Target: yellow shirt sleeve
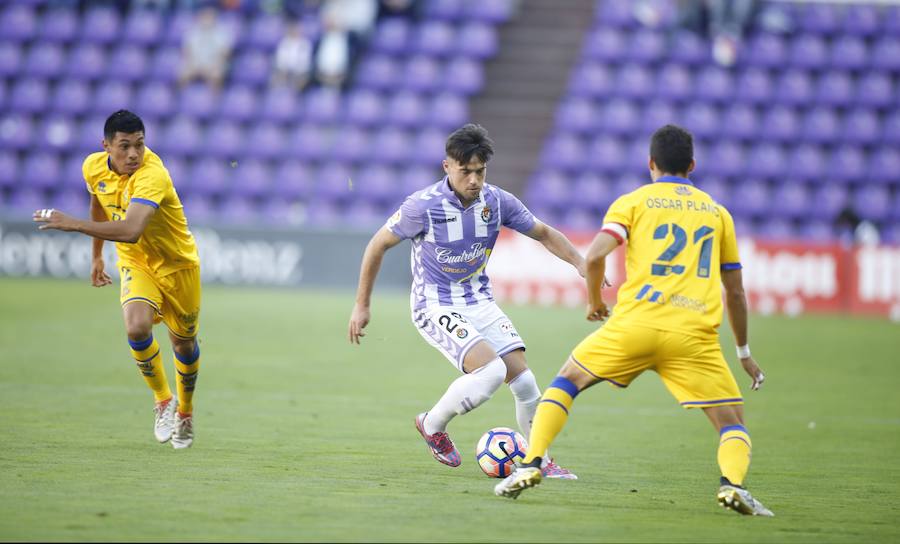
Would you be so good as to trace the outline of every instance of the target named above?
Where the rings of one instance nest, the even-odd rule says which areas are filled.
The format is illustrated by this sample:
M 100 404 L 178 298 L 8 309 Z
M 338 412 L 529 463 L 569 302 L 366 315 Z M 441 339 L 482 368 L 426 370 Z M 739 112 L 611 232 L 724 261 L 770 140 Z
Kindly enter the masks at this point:
M 740 260 L 733 219 L 730 213 L 722 205 L 717 205 L 721 214 L 723 226 L 723 231 L 721 239 L 720 254 L 721 266 L 722 270 L 732 270 L 741 268 Z
M 152 206 L 157 209 L 162 202 L 172 184 L 171 181 L 165 171 L 159 168 L 148 168 L 138 174 L 134 181 L 133 190 L 130 201 Z
M 91 177 L 90 173 L 91 167 L 90 163 L 91 157 L 89 156 L 83 161 L 82 168 L 82 175 L 85 182 L 86 186 L 88 192 L 93 195 L 95 192 L 91 181 Z
M 616 223 L 622 225 L 630 235 L 632 227 L 634 223 L 634 216 L 635 212 L 634 199 L 631 193 L 620 196 L 614 201 L 608 209 L 603 222 L 604 224 L 611 223 Z

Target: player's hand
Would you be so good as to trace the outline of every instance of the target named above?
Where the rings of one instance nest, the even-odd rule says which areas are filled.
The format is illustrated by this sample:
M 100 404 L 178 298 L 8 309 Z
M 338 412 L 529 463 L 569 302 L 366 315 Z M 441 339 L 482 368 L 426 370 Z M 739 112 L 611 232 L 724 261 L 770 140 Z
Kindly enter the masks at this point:
M 90 270 L 91 282 L 94 287 L 101 287 L 112 283 L 110 276 L 104 271 L 105 264 L 102 258 L 92 260 L 91 271 Z
M 597 304 L 591 305 L 589 303 L 587 310 L 587 321 L 602 321 L 609 316 L 609 309 L 603 301 L 599 301 Z
M 39 223 L 44 223 L 39 226 L 39 230 L 54 229 L 64 231 L 70 231 L 75 230 L 76 220 L 67 214 L 51 208 L 52 209 L 41 209 L 34 212 L 33 217 L 33 221 Z
M 765 379 L 765 375 L 755 361 L 752 356 L 750 357 L 740 359 L 742 366 L 746 372 L 752 379 L 751 389 L 755 391 L 760 389 Z
M 370 320 L 370 311 L 368 307 L 364 307 L 359 304 L 355 304 L 350 318 L 348 336 L 350 343 L 360 344 L 360 338 L 365 336 L 363 330 L 368 324 Z

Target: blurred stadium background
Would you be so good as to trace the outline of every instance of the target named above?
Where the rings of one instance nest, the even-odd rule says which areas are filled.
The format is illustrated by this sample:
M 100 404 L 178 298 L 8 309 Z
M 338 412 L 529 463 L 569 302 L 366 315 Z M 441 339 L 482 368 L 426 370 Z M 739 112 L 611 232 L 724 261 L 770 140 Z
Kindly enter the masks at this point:
M 757 311 L 797 313 L 805 310 L 854 311 L 900 317 L 900 21 L 900 7 L 894 2 L 751 2 L 730 58 L 714 54 L 712 25 L 685 25 L 685 8 L 704 2 L 568 0 L 314 0 L 133 1 L 11 0 L 0 6 L 0 239 L 0 273 L 8 275 L 80 275 L 86 270 L 87 240 L 39 243 L 25 223 L 34 209 L 48 206 L 86 215 L 87 201 L 79 169 L 85 154 L 99 149 L 103 119 L 117 108 L 129 108 L 145 118 L 149 146 L 162 154 L 200 239 L 217 248 L 205 262 L 208 282 L 316 284 L 318 276 L 352 286 L 355 265 L 336 277 L 312 263 L 305 278 L 279 264 L 267 277 L 249 276 L 239 262 L 260 258 L 247 245 L 274 255 L 285 240 L 312 240 L 293 249 L 307 256 L 329 249 L 317 233 L 340 231 L 359 245 L 411 192 L 439 178 L 445 135 L 468 120 L 486 125 L 498 145 L 488 180 L 518 194 L 537 215 L 586 244 L 612 199 L 646 181 L 647 136 L 666 121 L 684 125 L 695 134 L 698 165 L 694 181 L 733 211 L 744 244 L 751 294 Z M 499 251 L 492 267 L 500 295 L 528 302 L 576 302 L 581 286 L 535 251 L 533 267 L 519 267 L 529 243 L 508 237 L 502 243 L 519 244 L 516 256 Z M 212 6 L 231 45 L 221 89 L 202 81 L 182 82 L 185 43 L 203 8 Z M 308 85 L 279 84 L 274 76 L 278 46 L 289 28 L 298 25 L 312 53 Z M 316 77 L 320 48 L 343 16 L 349 50 L 346 76 L 339 83 Z M 238 249 L 230 262 L 212 263 L 223 244 Z M 407 283 L 403 265 L 388 270 L 386 283 Z

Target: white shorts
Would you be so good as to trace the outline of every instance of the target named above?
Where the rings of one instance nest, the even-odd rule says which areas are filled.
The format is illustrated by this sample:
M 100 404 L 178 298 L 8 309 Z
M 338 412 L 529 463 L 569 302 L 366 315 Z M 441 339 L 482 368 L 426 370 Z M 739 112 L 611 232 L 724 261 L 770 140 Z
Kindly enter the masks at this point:
M 465 307 L 435 306 L 414 312 L 412 318 L 419 332 L 427 342 L 439 351 L 459 370 L 463 372 L 463 362 L 467 352 L 480 340 L 484 340 L 500 357 L 519 348 L 525 349 L 525 345 L 512 323 L 494 301 L 473 306 Z

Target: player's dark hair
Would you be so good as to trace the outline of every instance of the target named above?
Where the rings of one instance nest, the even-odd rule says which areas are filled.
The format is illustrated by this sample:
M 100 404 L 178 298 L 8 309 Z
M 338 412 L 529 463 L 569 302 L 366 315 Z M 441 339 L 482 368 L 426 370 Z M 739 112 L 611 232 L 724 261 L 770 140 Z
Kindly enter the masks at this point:
M 493 142 L 489 137 L 486 129 L 480 125 L 469 123 L 453 132 L 447 139 L 445 148 L 447 156 L 464 165 L 469 163 L 476 156 L 482 163 L 487 163 L 494 153 Z
M 686 174 L 693 159 L 693 139 L 691 133 L 679 126 L 668 124 L 657 130 L 652 136 L 650 148 L 650 156 L 660 171 L 671 174 Z
M 104 125 L 104 138 L 111 143 L 115 135 L 118 132 L 129 134 L 137 132 L 145 132 L 144 124 L 140 118 L 135 114 L 125 109 L 117 111 L 109 116 Z

